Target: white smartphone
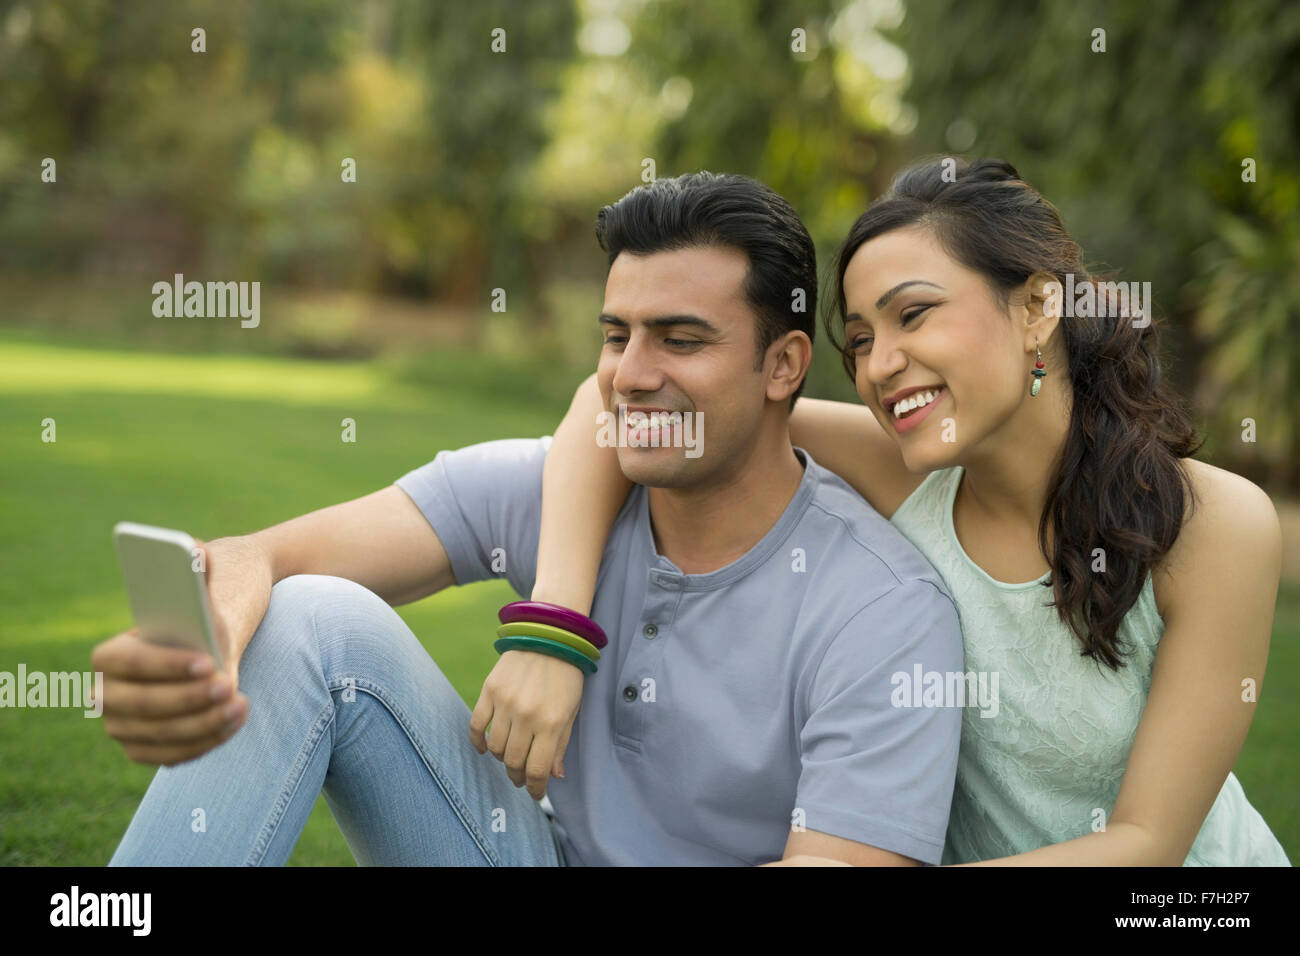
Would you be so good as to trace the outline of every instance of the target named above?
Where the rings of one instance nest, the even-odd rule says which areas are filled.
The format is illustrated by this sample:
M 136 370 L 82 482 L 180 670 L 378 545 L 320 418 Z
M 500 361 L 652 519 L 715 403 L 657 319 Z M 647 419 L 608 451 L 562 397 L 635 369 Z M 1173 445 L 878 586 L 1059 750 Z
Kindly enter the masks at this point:
M 128 522 L 118 522 L 114 528 L 113 535 L 133 616 L 141 637 L 151 642 L 211 653 L 219 670 L 222 660 L 215 638 L 198 547 L 191 536 L 181 531 Z

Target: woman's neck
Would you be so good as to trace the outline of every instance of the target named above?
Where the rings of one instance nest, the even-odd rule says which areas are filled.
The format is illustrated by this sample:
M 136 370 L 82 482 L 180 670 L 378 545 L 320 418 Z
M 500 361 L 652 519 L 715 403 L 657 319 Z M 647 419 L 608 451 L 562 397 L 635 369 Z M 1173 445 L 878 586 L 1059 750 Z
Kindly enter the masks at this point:
M 962 510 L 973 509 L 989 522 L 1036 529 L 1044 511 L 1049 488 L 1068 435 L 1073 396 L 1067 379 L 1059 377 L 1056 388 L 1049 388 L 1045 381 L 1039 396 L 1028 399 L 1011 419 L 972 450 L 961 463 L 965 469 L 960 496 Z

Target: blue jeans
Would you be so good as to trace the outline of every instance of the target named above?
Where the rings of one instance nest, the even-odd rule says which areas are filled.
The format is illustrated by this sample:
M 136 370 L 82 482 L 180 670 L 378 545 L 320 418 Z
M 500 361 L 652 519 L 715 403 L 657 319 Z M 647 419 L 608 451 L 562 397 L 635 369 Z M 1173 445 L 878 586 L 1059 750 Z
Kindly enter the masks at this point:
M 356 860 L 362 865 L 499 866 L 564 866 L 558 835 L 538 801 L 512 783 L 501 760 L 474 750 L 468 735 L 469 709 L 399 615 L 381 598 L 355 582 L 331 576 L 298 575 L 275 584 L 265 616 L 239 664 L 240 690 L 249 697 L 249 717 L 232 737 L 193 761 L 159 768 L 109 865 L 284 865 L 322 792 Z

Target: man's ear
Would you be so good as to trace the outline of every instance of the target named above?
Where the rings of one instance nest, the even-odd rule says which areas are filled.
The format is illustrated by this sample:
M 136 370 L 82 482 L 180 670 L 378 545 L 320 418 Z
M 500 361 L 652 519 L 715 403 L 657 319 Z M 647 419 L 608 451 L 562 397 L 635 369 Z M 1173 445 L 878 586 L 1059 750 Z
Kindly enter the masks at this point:
M 767 382 L 766 397 L 771 401 L 786 403 L 805 379 L 811 364 L 813 350 L 811 339 L 804 331 L 792 330 L 774 341 L 768 348 L 765 367 L 771 367 Z
M 1019 304 L 1012 309 L 1012 315 L 1022 326 L 1027 350 L 1033 352 L 1036 339 L 1039 348 L 1044 348 L 1051 338 L 1064 311 L 1063 295 L 1064 291 L 1060 283 L 1053 275 L 1041 272 L 1032 274 L 1018 291 L 1013 300 Z

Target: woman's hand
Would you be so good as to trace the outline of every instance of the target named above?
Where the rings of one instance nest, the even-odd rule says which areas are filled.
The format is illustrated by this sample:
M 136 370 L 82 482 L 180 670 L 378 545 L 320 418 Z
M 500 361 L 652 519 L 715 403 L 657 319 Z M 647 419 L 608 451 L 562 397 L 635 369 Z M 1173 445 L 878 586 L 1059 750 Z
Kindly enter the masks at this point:
M 852 866 L 853 864 L 830 858 L 807 855 L 796 855 L 785 859 L 763 864 L 759 866 L 777 866 L 792 867 L 815 866 Z
M 604 400 L 594 373 L 579 385 L 566 417 L 557 428 L 545 461 L 537 572 L 530 599 L 559 605 L 585 613 L 590 610 L 603 551 L 615 518 L 632 486 L 620 469 L 616 449 L 600 447 L 595 440 L 597 415 L 604 410 Z M 485 682 L 470 721 L 470 740 L 480 753 L 490 752 L 504 763 L 513 784 L 526 787 L 535 800 L 545 795 L 549 776 L 563 777 L 563 757 L 581 700 L 585 674 L 573 664 L 532 651 L 513 650 L 503 653 Z
M 534 799 L 540 800 L 545 794 L 549 776 L 563 777 L 563 758 L 581 701 L 585 675 L 577 666 L 547 655 L 527 650 L 511 650 L 503 653 L 486 679 L 470 720 L 470 740 L 481 754 L 489 751 L 506 765 L 507 771 L 515 786 L 525 786 Z M 484 734 L 490 723 L 492 732 Z

